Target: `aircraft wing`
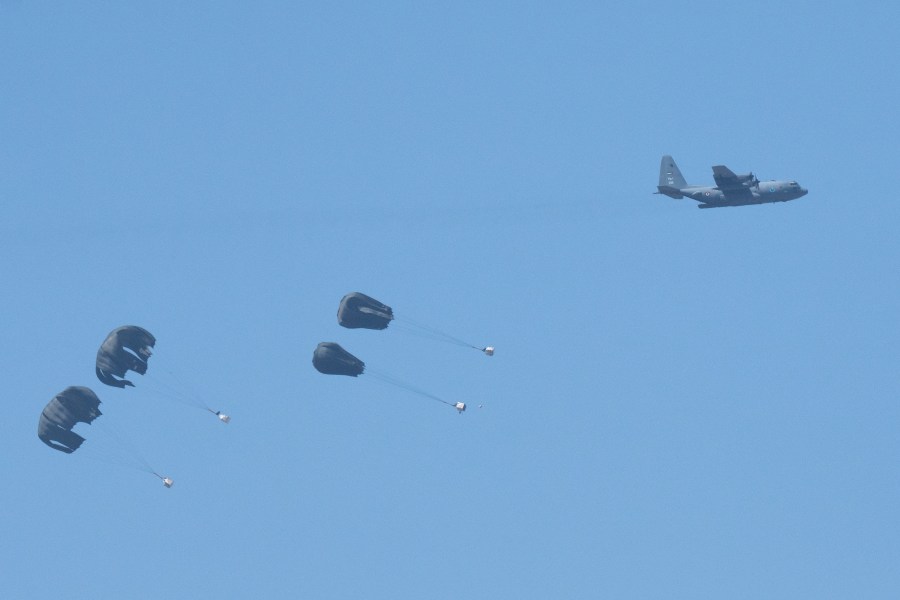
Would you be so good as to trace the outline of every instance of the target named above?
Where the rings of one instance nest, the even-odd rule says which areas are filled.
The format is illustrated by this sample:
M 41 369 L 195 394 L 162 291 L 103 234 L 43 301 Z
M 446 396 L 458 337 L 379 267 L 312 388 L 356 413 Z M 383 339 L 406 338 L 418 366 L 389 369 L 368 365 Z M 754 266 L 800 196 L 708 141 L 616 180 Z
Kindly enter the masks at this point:
M 732 171 L 727 167 L 723 165 L 717 165 L 712 167 L 715 181 L 718 188 L 724 191 L 731 188 L 743 187 L 743 184 L 740 178 Z
M 717 188 L 722 191 L 728 201 L 734 201 L 752 198 L 753 194 L 742 178 L 738 176 L 726 166 L 722 165 L 717 165 L 712 167 L 713 173 Z

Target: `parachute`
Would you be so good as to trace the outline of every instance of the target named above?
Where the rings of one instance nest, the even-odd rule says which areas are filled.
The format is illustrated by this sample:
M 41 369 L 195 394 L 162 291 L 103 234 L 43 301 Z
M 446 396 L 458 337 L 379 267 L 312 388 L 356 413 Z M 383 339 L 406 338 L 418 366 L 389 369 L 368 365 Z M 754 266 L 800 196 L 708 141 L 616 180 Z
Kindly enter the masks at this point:
M 133 371 L 143 376 L 147 372 L 149 359 L 157 339 L 148 331 L 138 326 L 130 325 L 114 329 L 106 338 L 97 353 L 96 366 L 96 373 L 101 382 L 118 388 L 134 387 L 133 383 L 125 378 L 127 371 Z M 174 373 L 161 373 L 157 370 L 157 378 L 148 387 L 155 388 L 156 393 L 181 403 L 189 404 L 207 411 L 211 413 L 224 423 L 230 423 L 229 416 L 211 408 L 186 387 Z
M 337 316 L 339 325 L 351 329 L 362 328 L 376 330 L 382 330 L 387 328 L 390 322 L 395 320 L 392 308 L 365 294 L 358 292 L 353 292 L 344 296 L 339 305 Z M 400 318 L 396 327 L 405 330 L 413 334 L 479 350 L 489 356 L 493 356 L 495 351 L 493 346 L 480 347 L 435 328 L 415 322 L 407 318 Z
M 154 336 L 141 327 L 131 325 L 117 328 L 110 332 L 98 350 L 96 361 L 96 373 L 101 382 L 107 385 L 122 388 L 135 385 L 125 378 L 127 371 L 133 371 L 141 375 L 146 373 L 149 359 L 156 341 Z
M 343 375 L 356 377 L 364 372 L 365 368 L 365 363 L 342 348 L 339 344 L 331 342 L 321 342 L 315 349 L 312 362 L 314 367 L 320 372 L 324 374 L 337 375 Z
M 460 414 L 465 411 L 466 407 L 465 403 L 459 402 L 450 402 L 387 374 L 367 368 L 364 362 L 348 352 L 337 343 L 329 342 L 321 342 L 315 349 L 312 362 L 314 367 L 321 373 L 331 375 L 343 375 L 357 377 L 364 373 L 375 379 L 456 408 Z
M 38 426 L 38 438 L 50 448 L 69 454 L 79 449 L 86 439 L 72 430 L 78 422 L 90 424 L 103 414 L 98 410 L 101 402 L 95 393 L 89 388 L 80 386 L 71 386 L 56 395 L 45 407 L 40 416 Z M 92 455 L 89 450 L 87 457 L 150 473 L 161 479 L 167 488 L 172 486 L 172 479 L 158 474 L 147 462 L 137 449 L 111 429 L 100 423 L 101 442 L 105 436 L 107 442 L 112 442 L 116 448 L 107 447 L 105 451 L 101 449 L 99 454 Z
M 364 294 L 357 292 L 353 292 L 344 296 L 340 303 L 337 315 L 339 324 L 344 327 L 352 329 L 359 328 L 378 330 L 384 330 L 394 318 L 392 308 Z
M 71 453 L 78 449 L 86 439 L 71 430 L 78 422 L 91 423 L 102 414 L 99 409 L 101 402 L 94 392 L 86 387 L 72 386 L 57 394 L 44 408 L 39 419 L 38 428 L 38 436 L 45 444 L 54 449 L 66 453 Z

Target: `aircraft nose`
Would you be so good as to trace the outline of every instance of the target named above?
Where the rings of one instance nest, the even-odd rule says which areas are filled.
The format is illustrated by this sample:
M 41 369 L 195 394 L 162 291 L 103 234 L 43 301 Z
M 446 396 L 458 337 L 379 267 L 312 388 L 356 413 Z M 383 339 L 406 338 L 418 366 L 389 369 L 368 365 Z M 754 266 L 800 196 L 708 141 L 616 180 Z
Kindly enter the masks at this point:
M 808 194 L 808 189 L 802 187 L 800 188 L 801 196 L 804 196 Z

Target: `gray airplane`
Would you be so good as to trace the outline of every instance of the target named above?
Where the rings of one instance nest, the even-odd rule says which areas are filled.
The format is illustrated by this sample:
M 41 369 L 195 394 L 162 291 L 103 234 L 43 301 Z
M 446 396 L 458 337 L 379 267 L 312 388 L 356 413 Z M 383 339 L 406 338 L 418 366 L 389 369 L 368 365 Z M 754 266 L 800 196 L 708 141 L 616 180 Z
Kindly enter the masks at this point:
M 805 195 L 809 192 L 795 181 L 759 181 L 752 173 L 736 174 L 724 165 L 712 166 L 716 186 L 712 187 L 688 185 L 671 156 L 662 156 L 657 194 L 662 194 L 677 199 L 687 197 L 700 202 L 697 208 L 709 208 L 748 205 L 789 201 Z

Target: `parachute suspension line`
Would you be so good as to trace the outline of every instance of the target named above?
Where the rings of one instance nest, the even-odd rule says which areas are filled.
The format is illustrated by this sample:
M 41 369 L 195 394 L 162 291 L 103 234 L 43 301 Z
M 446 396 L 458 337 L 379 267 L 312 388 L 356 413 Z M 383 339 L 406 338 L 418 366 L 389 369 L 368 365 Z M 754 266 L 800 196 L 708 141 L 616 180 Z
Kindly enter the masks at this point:
M 172 371 L 168 369 L 159 369 L 156 373 L 166 375 L 173 381 L 166 381 L 158 376 L 151 381 L 149 381 L 143 386 L 168 399 L 184 404 L 207 411 L 217 416 L 222 422 L 227 423 L 230 421 L 230 417 L 210 408 L 206 403 L 202 401 L 197 393 L 177 375 Z
M 413 326 L 408 323 L 394 321 L 393 329 L 401 330 L 405 333 L 426 339 L 444 342 L 466 347 L 471 347 L 471 345 L 453 340 L 450 340 L 444 335 L 424 330 L 418 327 Z
M 440 402 L 449 406 L 456 407 L 456 403 L 450 402 L 391 376 L 377 371 L 373 371 L 367 368 L 364 374 L 369 375 L 375 379 L 406 390 L 424 397 Z
M 484 352 L 487 348 L 474 345 L 466 341 L 451 335 L 438 329 L 422 324 L 405 317 L 399 319 L 395 317 L 396 328 L 401 329 L 410 333 L 431 339 L 442 341 L 464 347 L 472 348 Z
M 219 418 L 222 422 L 226 424 L 230 422 L 230 417 L 217 410 L 214 410 L 201 400 L 199 395 L 185 382 L 171 370 L 165 369 L 166 372 L 177 382 L 182 386 L 189 391 L 188 398 L 192 399 L 196 404 Z
M 172 384 L 162 380 L 158 377 L 145 383 L 141 386 L 159 395 L 182 404 L 189 404 L 194 406 L 198 406 L 197 400 Z
M 93 461 L 126 469 L 144 472 L 149 472 L 144 464 L 136 462 L 133 456 L 129 455 L 124 455 L 120 452 L 108 447 L 102 447 L 102 441 L 101 445 L 97 445 L 98 439 L 92 439 L 86 441 L 77 454 L 82 458 Z
M 183 380 L 173 371 L 169 369 L 164 369 L 165 374 L 166 373 L 180 386 L 181 390 L 187 390 L 181 392 L 181 396 L 199 406 L 201 406 L 207 410 L 210 410 L 210 407 L 200 399 L 199 395 Z
M 96 423 L 98 428 L 102 431 L 130 456 L 130 460 L 125 457 L 115 457 L 111 451 L 104 452 L 100 451 L 101 456 L 96 457 L 97 460 L 108 462 L 129 468 L 135 468 L 142 471 L 153 473 L 154 471 L 151 465 L 133 443 L 117 432 L 115 428 L 110 424 L 98 420 Z
M 415 328 L 451 343 L 462 346 L 478 349 L 481 349 L 479 347 L 436 328 L 426 325 L 405 317 L 399 318 L 395 317 L 394 322 L 402 324 L 408 324 Z

